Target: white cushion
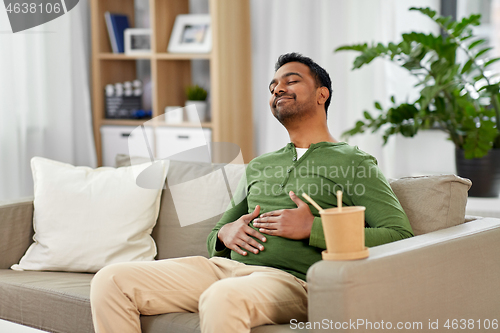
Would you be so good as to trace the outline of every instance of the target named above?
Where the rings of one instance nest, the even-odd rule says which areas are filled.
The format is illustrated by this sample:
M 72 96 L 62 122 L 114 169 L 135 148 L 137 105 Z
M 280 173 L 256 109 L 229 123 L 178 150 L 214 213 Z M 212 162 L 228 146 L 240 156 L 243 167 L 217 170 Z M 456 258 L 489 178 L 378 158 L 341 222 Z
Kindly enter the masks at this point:
M 113 263 L 131 261 L 146 261 L 153 260 L 156 254 L 156 244 L 150 235 L 158 217 L 161 192 L 167 172 L 168 162 L 157 162 L 154 178 L 159 186 L 149 185 L 150 190 L 136 185 L 136 177 L 153 164 L 149 163 L 116 169 L 108 167 L 93 169 L 86 167 L 79 167 L 34 156 L 31 162 L 34 184 L 34 241 L 18 264 L 10 267 L 15 270 L 41 270 L 87 272 L 95 272 L 105 266 Z

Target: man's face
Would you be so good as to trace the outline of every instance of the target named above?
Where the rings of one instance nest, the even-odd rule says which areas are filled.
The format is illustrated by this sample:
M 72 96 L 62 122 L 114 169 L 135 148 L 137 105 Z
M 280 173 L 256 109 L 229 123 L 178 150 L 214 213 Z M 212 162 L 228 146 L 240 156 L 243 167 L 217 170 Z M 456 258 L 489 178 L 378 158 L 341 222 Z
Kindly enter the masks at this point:
M 312 75 L 308 66 L 298 62 L 291 62 L 284 65 L 277 70 L 269 86 L 271 94 L 269 105 L 274 116 L 284 125 L 288 124 L 291 120 L 304 119 L 314 114 L 317 103 L 316 99 L 317 93 L 316 82 Z

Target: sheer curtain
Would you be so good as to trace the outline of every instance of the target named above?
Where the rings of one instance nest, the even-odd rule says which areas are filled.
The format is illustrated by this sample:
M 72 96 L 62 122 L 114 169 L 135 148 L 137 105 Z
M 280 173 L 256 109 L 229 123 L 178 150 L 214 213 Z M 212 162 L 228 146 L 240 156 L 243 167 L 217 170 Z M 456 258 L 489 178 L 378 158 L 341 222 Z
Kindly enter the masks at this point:
M 29 30 L 12 34 L 6 12 L 0 8 L 0 200 L 32 195 L 33 189 L 30 160 L 34 156 L 40 156 L 77 165 L 97 166 L 92 131 L 89 80 L 90 29 L 89 8 L 88 0 L 81 0 L 75 8 L 59 18 Z
M 324 67 L 330 74 L 333 85 L 333 94 L 328 117 L 328 125 L 335 138 L 340 139 L 340 134 L 354 125 L 357 119 L 361 119 L 363 110 L 374 110 L 373 103 L 376 99 L 387 106 L 390 96 L 395 95 L 397 100 L 411 99 L 415 92 L 413 88 L 414 82 L 406 72 L 392 64 L 379 60 L 359 70 L 351 71 L 355 53 L 351 52 L 332 53 L 338 46 L 355 43 L 401 41 L 401 33 L 413 30 L 440 33 L 431 20 L 418 13 L 407 11 L 411 6 L 439 8 L 440 0 L 275 0 L 271 1 L 259 0 L 252 0 L 251 4 L 252 30 L 254 115 L 255 143 L 257 155 L 283 147 L 289 140 L 286 130 L 273 118 L 268 105 L 269 93 L 267 87 L 274 71 L 274 63 L 279 55 L 288 52 L 296 51 L 308 56 Z M 413 173 L 407 162 L 410 153 L 403 142 L 409 139 L 395 138 L 382 148 L 381 134 L 367 134 L 351 138 L 349 142 L 376 157 L 384 173 L 390 177 Z

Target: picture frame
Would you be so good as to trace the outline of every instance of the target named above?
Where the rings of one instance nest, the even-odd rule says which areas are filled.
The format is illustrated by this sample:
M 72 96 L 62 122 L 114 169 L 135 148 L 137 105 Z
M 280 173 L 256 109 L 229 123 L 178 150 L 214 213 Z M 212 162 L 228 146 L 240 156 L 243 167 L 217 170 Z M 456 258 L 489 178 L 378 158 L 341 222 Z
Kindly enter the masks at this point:
M 180 14 L 182 15 L 177 15 L 168 45 L 167 51 L 171 53 L 210 53 L 212 46 L 211 19 L 209 14 Z
M 126 55 L 149 54 L 151 53 L 151 29 L 135 28 L 129 28 L 124 30 L 124 52 Z

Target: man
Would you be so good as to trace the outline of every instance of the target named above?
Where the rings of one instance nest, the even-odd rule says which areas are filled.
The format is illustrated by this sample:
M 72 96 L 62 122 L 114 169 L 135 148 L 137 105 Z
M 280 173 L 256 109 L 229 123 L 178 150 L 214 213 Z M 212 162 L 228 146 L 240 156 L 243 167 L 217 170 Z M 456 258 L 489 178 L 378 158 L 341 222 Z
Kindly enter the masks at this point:
M 226 212 L 210 234 L 207 241 L 210 258 L 192 257 L 149 262 L 127 263 L 111 265 L 97 273 L 92 283 L 91 300 L 94 325 L 97 332 L 140 332 L 139 316 L 175 312 L 199 312 L 202 332 L 249 332 L 252 327 L 265 324 L 288 323 L 292 320 L 307 321 L 307 294 L 306 271 L 315 262 L 321 260 L 321 250 L 326 249 L 320 216 L 317 210 L 300 199 L 297 194 L 307 191 L 322 208 L 335 207 L 337 189 L 344 190 L 343 201 L 345 205 L 360 205 L 366 207 L 366 221 L 365 236 L 367 246 L 373 246 L 413 236 L 407 217 L 387 182 L 378 169 L 373 157 L 343 142 L 336 141 L 328 131 L 326 116 L 331 97 L 331 83 L 328 73 L 310 59 L 295 53 L 281 55 L 276 65 L 276 72 L 269 86 L 271 111 L 288 131 L 291 142 L 278 151 L 262 155 L 250 162 L 246 170 L 246 197 Z

